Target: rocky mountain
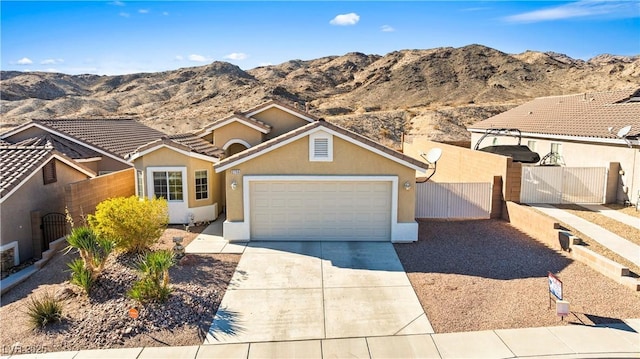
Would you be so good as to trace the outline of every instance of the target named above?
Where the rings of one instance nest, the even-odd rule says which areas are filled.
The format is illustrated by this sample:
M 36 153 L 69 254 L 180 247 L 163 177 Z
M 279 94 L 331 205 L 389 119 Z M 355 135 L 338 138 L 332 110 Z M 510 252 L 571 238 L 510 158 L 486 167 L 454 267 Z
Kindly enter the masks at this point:
M 395 51 L 384 56 L 353 53 L 310 60 L 293 60 L 277 65 L 260 67 L 246 71 L 229 63 L 217 62 L 204 66 L 154 73 L 142 73 L 116 76 L 72 75 L 53 73 L 2 71 L 0 75 L 0 94 L 3 131 L 34 118 L 133 117 L 153 127 L 169 133 L 176 133 L 198 128 L 235 110 L 246 109 L 270 99 L 276 99 L 308 109 L 314 114 L 391 145 L 397 145 L 403 133 L 425 135 L 437 140 L 462 141 L 468 138 L 465 126 L 511 108 L 534 97 L 616 89 L 640 84 L 640 56 L 628 57 L 603 54 L 586 61 L 551 52 L 526 51 L 520 54 L 508 54 L 480 45 L 470 45 L 466 47 Z

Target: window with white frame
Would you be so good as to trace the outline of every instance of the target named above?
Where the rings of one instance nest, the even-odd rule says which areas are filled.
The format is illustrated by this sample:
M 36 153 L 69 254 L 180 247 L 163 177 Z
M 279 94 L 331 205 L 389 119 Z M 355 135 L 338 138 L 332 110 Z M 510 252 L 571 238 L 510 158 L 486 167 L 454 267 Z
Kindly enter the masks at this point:
M 527 146 L 530 150 L 535 152 L 536 150 L 536 141 L 530 140 L 527 141 Z
M 333 161 L 333 136 L 328 133 L 320 131 L 312 134 L 309 137 L 309 160 L 316 162 L 329 162 Z
M 559 143 L 551 143 L 551 147 L 550 152 L 551 152 L 550 161 L 553 164 L 562 164 L 562 145 Z
M 137 170 L 137 186 L 136 191 L 137 189 L 137 195 L 139 198 L 143 198 L 144 196 L 144 190 L 143 171 L 139 170 Z
M 195 172 L 195 192 L 196 200 L 208 199 L 208 174 L 207 170 L 199 170 Z
M 153 171 L 154 196 L 167 199 L 169 201 L 183 201 L 183 187 L 182 172 L 178 171 Z

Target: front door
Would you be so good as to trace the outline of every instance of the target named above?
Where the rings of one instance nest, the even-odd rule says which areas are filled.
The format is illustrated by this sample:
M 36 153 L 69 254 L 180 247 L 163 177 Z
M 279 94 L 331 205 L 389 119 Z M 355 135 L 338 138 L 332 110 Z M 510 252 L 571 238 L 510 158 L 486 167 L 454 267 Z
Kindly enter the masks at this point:
M 169 223 L 176 224 L 189 222 L 188 215 L 188 205 L 187 176 L 185 167 L 147 167 L 147 188 L 149 189 L 148 198 L 164 198 L 168 201 L 169 219 Z

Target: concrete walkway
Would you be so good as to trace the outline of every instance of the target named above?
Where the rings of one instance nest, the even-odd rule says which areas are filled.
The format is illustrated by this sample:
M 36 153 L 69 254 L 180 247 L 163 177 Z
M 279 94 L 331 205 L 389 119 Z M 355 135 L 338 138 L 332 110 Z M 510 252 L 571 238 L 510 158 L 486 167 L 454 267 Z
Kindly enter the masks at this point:
M 75 351 L 44 354 L 3 356 L 1 358 L 98 359 L 107 358 L 130 359 L 182 358 L 187 359 L 226 358 L 252 359 L 257 358 L 396 358 L 579 358 L 640 358 L 640 318 L 609 326 L 580 326 L 574 325 L 540 328 L 510 329 L 472 332 L 433 334 L 358 337 L 335 339 L 207 345 L 179 347 L 155 347 Z
M 223 238 L 223 223 L 226 218 L 223 213 L 190 243 L 185 248 L 185 253 L 190 254 L 216 254 L 220 253 L 237 254 L 243 254 L 247 243 L 230 243 Z
M 531 206 L 536 209 L 559 221 L 567 224 L 621 256 L 635 264 L 640 266 L 640 246 L 584 219 L 574 215 L 566 211 L 550 205 L 544 204 L 532 204 Z
M 605 206 L 600 205 L 584 204 L 579 204 L 579 206 L 583 207 L 591 211 L 599 213 L 615 220 L 635 228 L 640 229 L 640 218 L 639 218 L 625 214 Z
M 245 250 L 214 319 L 204 344 L 280 341 L 418 334 L 428 334 L 434 332 L 428 320 L 391 243 L 383 242 L 250 242 Z

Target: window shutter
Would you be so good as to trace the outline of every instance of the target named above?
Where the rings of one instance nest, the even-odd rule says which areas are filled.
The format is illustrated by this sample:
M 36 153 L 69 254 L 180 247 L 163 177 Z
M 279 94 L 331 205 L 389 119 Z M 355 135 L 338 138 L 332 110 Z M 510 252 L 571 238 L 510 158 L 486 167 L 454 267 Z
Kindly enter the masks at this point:
M 42 168 L 43 172 L 43 181 L 46 186 L 46 184 L 55 183 L 57 180 L 56 170 L 55 163 L 55 159 L 53 159 Z

